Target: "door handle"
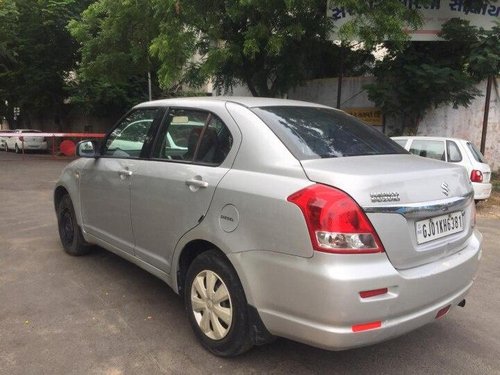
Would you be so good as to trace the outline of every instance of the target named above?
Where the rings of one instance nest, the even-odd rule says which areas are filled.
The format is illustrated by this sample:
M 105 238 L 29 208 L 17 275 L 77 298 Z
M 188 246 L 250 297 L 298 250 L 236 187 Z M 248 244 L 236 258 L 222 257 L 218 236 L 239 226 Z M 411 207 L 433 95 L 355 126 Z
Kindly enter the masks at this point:
M 194 178 L 192 179 L 190 179 L 186 180 L 186 184 L 189 186 L 200 188 L 207 188 L 208 186 L 208 182 Z

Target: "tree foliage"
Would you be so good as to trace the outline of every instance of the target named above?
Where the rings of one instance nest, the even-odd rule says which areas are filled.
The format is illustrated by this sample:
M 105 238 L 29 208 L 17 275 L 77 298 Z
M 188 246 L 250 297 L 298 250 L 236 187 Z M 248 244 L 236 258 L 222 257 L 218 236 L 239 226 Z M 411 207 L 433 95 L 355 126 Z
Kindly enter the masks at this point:
M 489 30 L 471 26 L 467 20 L 451 19 L 443 27 L 441 36 L 445 41 L 433 42 L 411 42 L 405 49 L 394 48 L 387 42 L 390 54 L 375 66 L 374 71 L 376 82 L 367 86 L 370 99 L 388 115 L 398 118 L 403 126 L 403 131 L 415 133 L 419 122 L 428 110 L 444 104 L 467 107 L 476 96 L 480 95 L 475 85 L 486 77 L 500 73 L 500 29 L 498 25 Z
M 82 14 L 80 19 L 70 20 L 68 27 L 71 34 L 79 43 L 81 57 L 77 71 L 77 79 L 72 82 L 72 101 L 91 110 L 100 112 L 123 111 L 131 105 L 148 99 L 148 73 L 152 73 L 154 79 L 157 66 L 149 53 L 149 47 L 153 38 L 158 34 L 158 22 L 151 4 L 150 0 L 96 0 Z
M 326 16 L 327 0 L 251 0 L 229 1 L 219 0 L 201 1 L 193 0 L 175 1 L 153 0 L 161 20 L 160 33 L 151 46 L 151 53 L 160 60 L 159 80 L 163 87 L 168 87 L 178 81 L 196 85 L 213 77 L 216 88 L 225 92 L 236 84 L 245 84 L 254 96 L 279 96 L 306 79 L 315 75 L 315 63 L 321 60 L 323 51 L 335 48 L 329 38 L 332 29 L 336 25 Z M 354 13 L 354 20 L 341 29 L 344 38 L 357 38 L 369 47 L 386 38 L 402 41 L 408 38 L 403 28 L 418 26 L 421 22 L 419 13 L 406 7 L 398 0 L 386 0 L 373 7 L 373 2 L 360 0 L 335 0 L 334 5 L 349 7 Z M 331 65 L 339 61 L 329 61 Z
M 21 117 L 29 123 L 31 117 L 38 116 L 50 116 L 54 122 L 59 124 L 64 114 L 64 101 L 67 96 L 65 91 L 66 79 L 74 65 L 76 49 L 76 44 L 67 31 L 66 26 L 68 20 L 74 17 L 87 5 L 87 1 L 80 0 L 1 0 L 0 21 L 0 82 L 2 101 L 7 100 L 9 105 L 5 112 L 6 117 L 12 117 L 12 107 L 21 107 Z

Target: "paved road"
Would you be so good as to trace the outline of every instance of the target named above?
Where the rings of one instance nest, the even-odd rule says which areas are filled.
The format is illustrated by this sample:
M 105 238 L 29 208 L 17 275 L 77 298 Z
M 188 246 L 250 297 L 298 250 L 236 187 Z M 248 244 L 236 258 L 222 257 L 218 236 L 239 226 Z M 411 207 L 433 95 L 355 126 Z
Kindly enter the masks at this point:
M 63 253 L 58 238 L 51 194 L 54 183 L 66 161 L 51 160 L 46 157 L 31 157 L 21 160 L 19 156 L 0 152 L 0 374 L 110 374 L 206 374 L 210 373 L 253 374 L 269 373 L 278 374 L 500 374 L 500 258 L 498 245 L 500 241 L 500 220 L 479 217 L 478 224 L 485 236 L 484 254 L 475 285 L 468 298 L 465 309 L 455 309 L 443 319 L 400 338 L 371 347 L 342 352 L 328 352 L 283 339 L 256 349 L 243 356 L 229 360 L 213 357 L 198 345 L 187 322 L 180 298 L 159 280 L 133 265 L 103 250 L 99 250 L 86 257 L 74 258 Z

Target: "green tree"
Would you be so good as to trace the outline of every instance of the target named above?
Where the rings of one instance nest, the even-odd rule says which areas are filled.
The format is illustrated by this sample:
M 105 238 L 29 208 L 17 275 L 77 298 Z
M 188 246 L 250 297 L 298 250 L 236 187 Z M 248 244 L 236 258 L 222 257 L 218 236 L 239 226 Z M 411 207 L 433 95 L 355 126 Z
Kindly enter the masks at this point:
M 159 33 L 157 19 L 154 14 L 154 10 L 149 0 L 98 0 L 91 4 L 82 14 L 80 19 L 70 20 L 68 27 L 72 35 L 80 45 L 81 60 L 77 72 L 77 78 L 72 84 L 72 100 L 80 105 L 85 106 L 87 110 L 96 112 L 123 111 L 131 105 L 148 99 L 148 73 L 153 75 L 152 81 L 156 83 L 155 74 L 158 65 L 149 53 L 149 47 L 153 38 Z M 153 89 L 158 92 L 157 84 Z
M 403 133 L 415 133 L 421 120 L 427 111 L 440 105 L 450 104 L 454 107 L 463 106 L 467 107 L 476 96 L 481 95 L 474 85 L 489 76 L 500 73 L 500 27 L 496 26 L 489 30 L 470 26 L 468 21 L 453 19 L 443 25 L 442 36 L 445 41 L 433 42 L 411 42 L 403 49 L 386 44 L 390 51 L 384 60 L 376 64 L 373 72 L 376 79 L 375 83 L 366 86 L 370 98 L 384 113 L 401 121 Z
M 76 44 L 67 31 L 66 26 L 68 20 L 75 16 L 87 5 L 88 1 L 78 0 L 1 0 L 0 20 L 7 18 L 11 23 L 0 22 L 1 48 L 1 65 L 0 82 L 2 101 L 7 100 L 9 104 L 8 117 L 12 117 L 12 106 L 21 107 L 21 117 L 27 126 L 33 118 L 44 119 L 57 124 L 61 128 L 65 112 L 64 101 L 66 97 L 65 86 L 70 72 L 74 66 L 75 60 Z
M 160 33 L 151 44 L 151 53 L 160 60 L 159 80 L 163 87 L 170 87 L 177 82 L 198 85 L 211 77 L 219 90 L 226 91 L 236 84 L 245 84 L 254 96 L 280 96 L 296 85 L 315 75 L 313 67 L 322 56 L 322 51 L 334 48 L 328 38 L 335 24 L 326 16 L 327 0 L 248 0 L 232 1 L 216 0 L 204 1 L 190 0 L 178 1 L 152 0 L 160 20 Z M 421 24 L 420 14 L 414 10 L 410 10 L 398 0 L 386 0 L 373 7 L 373 2 L 360 0 L 335 0 L 334 5 L 347 7 L 355 12 L 354 20 L 340 30 L 344 38 L 356 38 L 370 47 L 386 38 L 402 41 L 408 39 L 403 27 L 414 28 Z M 330 64 L 339 63 L 331 60 Z
M 457 19 L 453 19 L 443 25 L 441 37 L 459 47 L 457 57 L 467 74 L 476 81 L 480 81 L 490 76 L 494 76 L 500 74 L 500 21 L 497 21 L 495 25 L 489 30 L 472 26 L 468 21 Z

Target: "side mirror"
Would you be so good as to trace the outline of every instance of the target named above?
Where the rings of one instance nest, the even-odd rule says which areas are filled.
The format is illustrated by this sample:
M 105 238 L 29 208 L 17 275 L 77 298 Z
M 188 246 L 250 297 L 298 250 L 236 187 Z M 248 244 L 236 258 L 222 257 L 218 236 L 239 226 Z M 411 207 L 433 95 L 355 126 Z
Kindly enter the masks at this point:
M 76 148 L 76 154 L 78 157 L 91 158 L 95 158 L 99 156 L 98 153 L 98 146 L 97 142 L 93 141 L 85 140 L 87 141 L 81 141 L 77 143 Z

